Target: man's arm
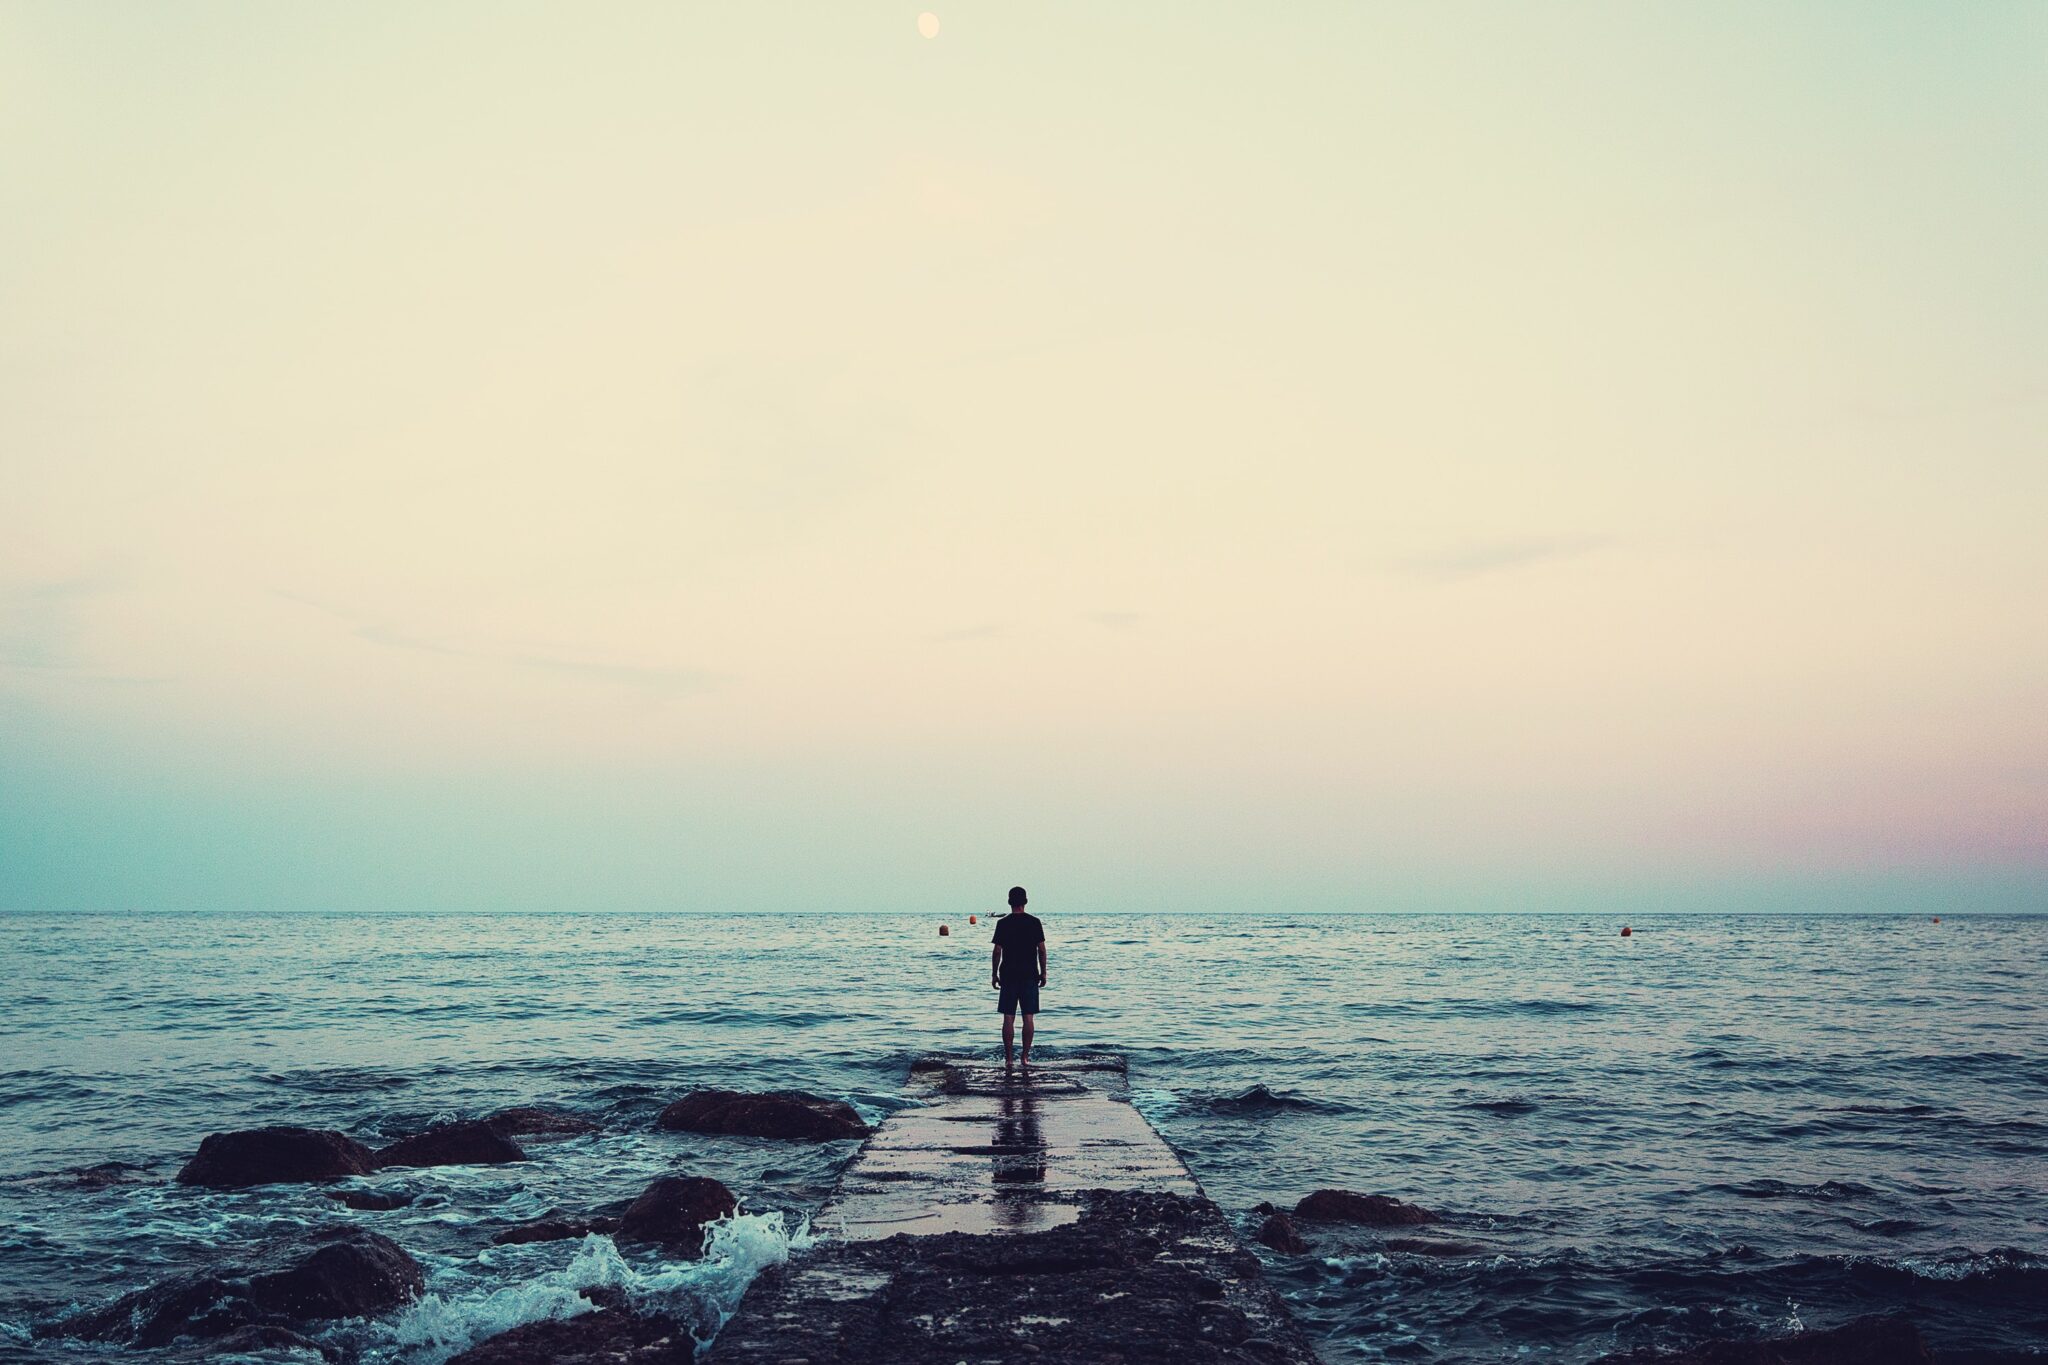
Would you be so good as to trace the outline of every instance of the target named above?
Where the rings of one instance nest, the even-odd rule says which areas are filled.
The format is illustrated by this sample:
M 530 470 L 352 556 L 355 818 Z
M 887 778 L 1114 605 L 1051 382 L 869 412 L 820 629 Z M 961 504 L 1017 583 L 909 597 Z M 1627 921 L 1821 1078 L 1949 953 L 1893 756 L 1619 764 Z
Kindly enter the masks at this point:
M 1047 983 L 1047 950 L 1045 942 L 1042 938 L 1037 946 L 1036 954 L 1038 965 L 1038 984 L 1042 989 Z
M 991 982 L 992 988 L 999 988 L 1000 982 L 1000 967 L 1003 948 L 997 943 L 992 949 L 991 964 Z

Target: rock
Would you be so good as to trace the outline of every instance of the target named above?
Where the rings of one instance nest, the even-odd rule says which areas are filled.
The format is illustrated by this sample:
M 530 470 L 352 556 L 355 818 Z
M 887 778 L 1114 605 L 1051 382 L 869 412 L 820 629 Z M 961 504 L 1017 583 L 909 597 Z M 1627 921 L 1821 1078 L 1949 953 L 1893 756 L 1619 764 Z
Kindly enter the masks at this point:
M 1291 1255 L 1306 1254 L 1310 1248 L 1299 1235 L 1290 1217 L 1286 1213 L 1273 1212 L 1265 1220 L 1255 1235 L 1257 1241 L 1277 1251 Z
M 237 1329 L 197 1347 L 172 1353 L 171 1359 L 183 1361 L 208 1361 L 224 1356 L 259 1356 L 264 1359 L 275 1359 L 278 1352 L 289 1352 L 322 1360 L 334 1359 L 337 1353 L 298 1333 L 276 1326 L 250 1326 Z
M 1312 1221 L 1343 1222 L 1379 1227 L 1424 1225 L 1440 1221 L 1437 1215 L 1426 1209 L 1388 1197 L 1334 1189 L 1319 1189 L 1298 1202 L 1293 1212 L 1296 1218 Z
M 176 1174 L 177 1183 L 218 1188 L 239 1188 L 272 1183 L 321 1181 L 371 1173 L 376 1159 L 367 1147 L 337 1132 L 285 1126 L 211 1134 L 203 1140 L 196 1155 Z
M 483 1121 L 496 1131 L 507 1138 L 525 1136 L 565 1136 L 585 1134 L 599 1131 L 599 1125 L 579 1116 L 550 1108 L 523 1106 L 501 1110 Z
M 708 1089 L 692 1092 L 664 1109 L 656 1121 L 658 1128 L 716 1134 L 815 1141 L 866 1137 L 871 1129 L 848 1104 L 799 1091 L 747 1093 Z
M 995 1236 L 957 1232 L 867 1240 L 828 1240 L 784 1265 L 768 1268 L 755 1280 L 739 1313 L 721 1331 L 709 1356 L 724 1365 L 955 1365 L 959 1362 L 1085 1362 L 1090 1365 L 1312 1365 L 1318 1358 L 1265 1280 L 1257 1259 L 1238 1245 L 1219 1209 L 1205 1198 L 1150 1191 L 1079 1192 L 1080 1217 L 1072 1224 Z
M 685 1176 L 662 1176 L 651 1183 L 627 1208 L 618 1226 L 621 1239 L 655 1242 L 689 1256 L 701 1255 L 705 1224 L 737 1212 L 737 1200 L 723 1184 L 709 1178 Z
M 1745 1341 L 1717 1340 L 1677 1351 L 1646 1349 L 1600 1357 L 1593 1365 L 1928 1365 L 1934 1359 L 1913 1323 L 1901 1314 L 1863 1316 L 1831 1329 L 1798 1333 L 1784 1337 Z
M 69 1188 L 87 1191 L 95 1191 L 119 1185 L 138 1183 L 148 1178 L 148 1167 L 115 1160 L 69 1170 L 63 1173 L 60 1181 Z
M 332 1227 L 301 1235 L 173 1277 L 56 1324 L 51 1334 L 119 1342 L 136 1347 L 159 1347 L 184 1337 L 217 1338 L 247 1327 L 292 1327 L 312 1321 L 373 1316 L 415 1299 L 423 1290 L 424 1274 L 412 1257 L 386 1237 L 355 1227 Z
M 325 1191 L 326 1197 L 353 1209 L 361 1211 L 388 1211 L 410 1206 L 414 1201 L 414 1195 L 402 1193 L 355 1189 Z
M 526 1153 L 519 1145 L 484 1121 L 464 1121 L 441 1125 L 382 1148 L 374 1154 L 378 1167 L 430 1167 L 434 1166 L 507 1163 L 526 1160 Z
M 1450 1240 L 1393 1237 L 1383 1240 L 1382 1250 L 1440 1257 L 1457 1257 L 1481 1254 L 1487 1249 L 1479 1244 Z
M 545 1241 L 578 1238 L 593 1232 L 611 1234 L 620 1229 L 620 1219 L 604 1217 L 585 1219 L 550 1217 L 522 1224 L 500 1231 L 492 1237 L 492 1243 L 500 1245 L 524 1244 Z
M 667 1315 L 639 1313 L 623 1307 L 603 1307 L 575 1317 L 526 1323 L 474 1345 L 453 1358 L 447 1365 L 688 1365 L 695 1357 L 695 1340 L 683 1323 Z

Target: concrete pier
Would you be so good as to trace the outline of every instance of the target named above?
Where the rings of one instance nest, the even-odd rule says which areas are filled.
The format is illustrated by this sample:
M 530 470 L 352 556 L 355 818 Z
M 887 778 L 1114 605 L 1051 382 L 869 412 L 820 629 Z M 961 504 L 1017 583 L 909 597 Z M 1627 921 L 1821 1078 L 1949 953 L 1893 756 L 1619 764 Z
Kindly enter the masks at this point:
M 1105 1053 L 1043 1059 L 1027 1074 L 960 1058 L 918 1062 L 910 1080 L 924 1101 L 893 1116 L 862 1147 L 813 1225 L 824 1237 L 817 1247 L 758 1279 L 709 1354 L 714 1365 L 992 1365 L 1027 1360 L 1121 1363 L 1308 1365 L 1317 1359 L 1229 1225 L 1170 1147 L 1128 1103 L 1124 1059 Z

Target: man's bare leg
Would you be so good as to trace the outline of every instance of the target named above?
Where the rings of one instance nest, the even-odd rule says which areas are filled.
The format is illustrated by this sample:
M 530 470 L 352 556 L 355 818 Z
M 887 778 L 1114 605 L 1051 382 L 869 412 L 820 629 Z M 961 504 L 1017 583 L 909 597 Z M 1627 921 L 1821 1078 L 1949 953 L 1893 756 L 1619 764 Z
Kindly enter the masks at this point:
M 1005 1056 L 1005 1069 L 1010 1070 L 1013 1065 L 1013 1040 L 1014 1014 L 1003 1014 L 1002 1033 Z M 1026 1038 L 1025 1049 L 1028 1062 L 1031 1016 L 1026 1015 Z
M 1028 1068 L 1034 1031 L 1034 1015 L 1026 1013 L 1023 1018 L 1022 1064 Z M 1006 1024 L 1005 1035 L 1007 1056 L 1008 1035 L 1008 1021 L 1006 1015 Z

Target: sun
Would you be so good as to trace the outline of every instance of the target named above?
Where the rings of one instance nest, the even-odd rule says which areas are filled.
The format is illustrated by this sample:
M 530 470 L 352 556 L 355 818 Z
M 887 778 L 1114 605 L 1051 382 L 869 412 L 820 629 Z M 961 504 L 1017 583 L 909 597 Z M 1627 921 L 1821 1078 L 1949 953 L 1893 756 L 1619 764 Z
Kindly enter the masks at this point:
M 926 11 L 919 14 L 917 21 L 918 32 L 926 39 L 933 39 L 937 37 L 940 31 L 940 22 L 938 17 L 934 12 Z

